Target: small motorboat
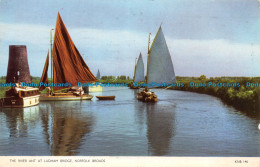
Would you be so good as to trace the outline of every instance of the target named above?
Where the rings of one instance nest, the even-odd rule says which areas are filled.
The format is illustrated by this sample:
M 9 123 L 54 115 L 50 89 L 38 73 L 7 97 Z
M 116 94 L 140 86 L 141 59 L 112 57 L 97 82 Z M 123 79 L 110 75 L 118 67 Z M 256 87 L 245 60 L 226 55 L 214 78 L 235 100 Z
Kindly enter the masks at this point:
M 100 100 L 114 100 L 115 98 L 115 96 L 96 96 L 96 98 L 98 98 Z
M 148 91 L 148 89 L 146 90 L 145 88 L 144 90 L 138 93 L 137 94 L 137 99 L 144 102 L 157 102 L 157 95 L 153 94 L 155 93 L 153 92 Z

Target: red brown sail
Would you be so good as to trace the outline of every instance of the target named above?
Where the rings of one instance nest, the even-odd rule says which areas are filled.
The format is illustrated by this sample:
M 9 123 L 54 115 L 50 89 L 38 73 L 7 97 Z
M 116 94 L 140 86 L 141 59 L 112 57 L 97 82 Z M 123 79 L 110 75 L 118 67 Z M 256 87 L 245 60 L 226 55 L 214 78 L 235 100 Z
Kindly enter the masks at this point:
M 53 77 L 54 83 L 71 83 L 72 86 L 77 86 L 79 81 L 80 82 L 84 83 L 93 82 L 97 81 L 97 80 L 90 70 L 77 49 L 74 44 L 61 18 L 59 12 L 58 15 L 56 24 L 53 48 Z M 56 87 L 54 86 L 53 88 L 55 92 L 56 91 L 65 88 L 63 87 Z
M 48 83 L 48 73 L 49 59 L 49 52 L 48 52 L 46 60 L 44 67 L 44 68 L 41 78 L 40 82 L 44 83 Z M 42 84 L 42 86 L 39 86 L 39 91 L 41 91 L 45 88 Z

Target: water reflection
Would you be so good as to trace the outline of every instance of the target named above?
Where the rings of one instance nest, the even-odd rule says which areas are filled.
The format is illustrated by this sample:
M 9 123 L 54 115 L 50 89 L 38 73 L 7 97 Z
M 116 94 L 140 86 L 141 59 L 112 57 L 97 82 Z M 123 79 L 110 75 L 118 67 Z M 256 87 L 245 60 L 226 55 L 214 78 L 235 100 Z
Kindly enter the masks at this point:
M 53 102 L 49 103 L 45 103 L 41 109 L 41 117 L 43 130 L 46 137 L 45 138 L 47 143 L 50 147 L 51 155 L 61 155 L 63 156 L 74 155 L 78 153 L 78 150 L 84 141 L 84 136 L 91 132 L 94 121 L 94 117 L 89 113 L 85 114 L 78 102 L 67 102 L 64 106 L 64 102 Z
M 260 107 L 259 107 L 254 110 L 248 110 L 241 113 L 242 114 L 243 114 L 251 118 L 256 120 L 260 120 Z
M 18 109 L 5 108 L 0 110 L 7 116 L 5 118 L 6 126 L 9 131 L 9 141 L 12 145 L 17 139 L 28 138 L 34 137 L 31 140 L 36 141 L 41 138 L 33 132 L 37 132 L 39 130 L 43 132 L 44 139 L 47 144 L 47 150 L 49 150 L 51 155 L 62 155 L 64 156 L 77 154 L 79 149 L 81 145 L 84 141 L 84 136 L 91 132 L 94 122 L 94 118 L 92 114 L 87 112 L 83 111 L 80 102 L 51 102 L 47 103 L 43 103 L 39 106 L 32 107 L 26 108 L 16 108 Z M 39 127 L 39 122 L 40 124 L 40 130 Z
M 154 90 L 159 98 L 158 102 L 153 104 L 145 103 L 138 101 L 135 97 L 137 90 L 119 89 L 114 88 L 113 90 L 103 91 L 102 95 L 115 95 L 117 98 L 113 101 L 100 101 L 95 98 L 91 101 L 57 102 L 41 102 L 39 106 L 23 109 L 0 109 L 0 151 L 0 155 L 60 155 L 64 155 L 133 156 L 145 156 L 150 155 L 173 156 L 259 156 L 259 132 L 258 128 L 259 120 L 252 119 L 248 117 L 231 107 L 224 105 L 220 100 L 210 96 L 193 93 L 179 91 L 161 90 Z
M 173 105 L 170 109 L 168 105 L 168 107 L 164 107 L 164 105 L 160 105 L 160 102 L 156 103 L 146 104 L 147 124 L 147 135 L 149 147 L 148 150 L 152 155 L 158 155 L 156 156 L 163 155 L 168 155 L 172 139 L 175 133 L 175 112 L 176 106 Z
M 9 130 L 9 138 L 18 137 L 27 137 L 28 135 L 28 127 L 30 128 L 34 128 L 36 125 L 39 118 L 38 119 L 39 106 L 33 106 L 35 107 L 23 108 L 2 108 L 1 110 L 6 116 L 6 125 Z
M 142 133 L 142 131 L 145 127 L 144 128 L 145 125 L 147 130 L 146 134 L 148 141 L 148 154 L 155 155 L 168 155 L 169 152 L 171 148 L 171 142 L 175 132 L 175 115 L 176 105 L 170 102 L 170 103 L 161 99 L 156 103 L 146 103 L 135 100 L 134 107 L 135 105 L 135 121 L 139 126 L 139 132 Z M 133 94 L 135 98 L 138 91 L 139 90 L 133 90 Z
M 135 100 L 134 105 L 135 117 L 135 121 L 138 125 L 139 133 L 142 133 L 143 130 L 145 125 L 146 120 L 145 105 L 146 107 L 145 103 L 144 103 L 140 101 L 136 100 L 136 98 L 135 98 L 138 92 L 138 90 L 137 89 L 133 89 L 132 93 L 133 91 L 134 102 Z

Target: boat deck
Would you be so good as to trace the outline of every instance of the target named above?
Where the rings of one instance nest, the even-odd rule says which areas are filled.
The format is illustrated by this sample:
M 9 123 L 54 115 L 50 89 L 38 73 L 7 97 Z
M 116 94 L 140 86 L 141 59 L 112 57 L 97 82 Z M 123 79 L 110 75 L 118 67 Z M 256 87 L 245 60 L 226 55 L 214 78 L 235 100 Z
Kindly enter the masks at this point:
M 66 101 L 81 100 L 90 100 L 94 97 L 91 95 L 83 95 L 77 96 L 72 94 L 74 93 L 70 93 L 66 94 L 68 93 L 60 94 L 61 93 L 57 94 L 53 95 L 55 96 L 49 95 L 51 96 L 45 95 L 41 95 L 40 97 L 40 101 Z

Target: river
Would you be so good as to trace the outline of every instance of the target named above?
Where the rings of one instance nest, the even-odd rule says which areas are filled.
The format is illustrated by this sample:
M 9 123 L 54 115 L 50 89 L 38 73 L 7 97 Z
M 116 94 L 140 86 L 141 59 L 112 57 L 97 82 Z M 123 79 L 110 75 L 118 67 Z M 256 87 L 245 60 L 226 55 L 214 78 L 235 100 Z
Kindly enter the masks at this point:
M 95 96 L 91 101 L 49 102 L 41 102 L 38 106 L 22 109 L 0 109 L 0 155 L 5 156 L 26 155 L 31 156 L 51 155 L 110 156 L 260 156 L 260 131 L 257 126 L 260 122 L 259 118 L 254 117 L 250 117 L 221 102 L 218 98 L 207 95 L 180 91 L 156 89 L 154 91 L 158 96 L 158 103 L 144 103 L 136 100 L 135 95 L 137 90 L 133 90 L 126 88 L 104 88 L 103 92 L 91 93 L 94 95 L 116 95 L 115 101 L 98 101 Z

